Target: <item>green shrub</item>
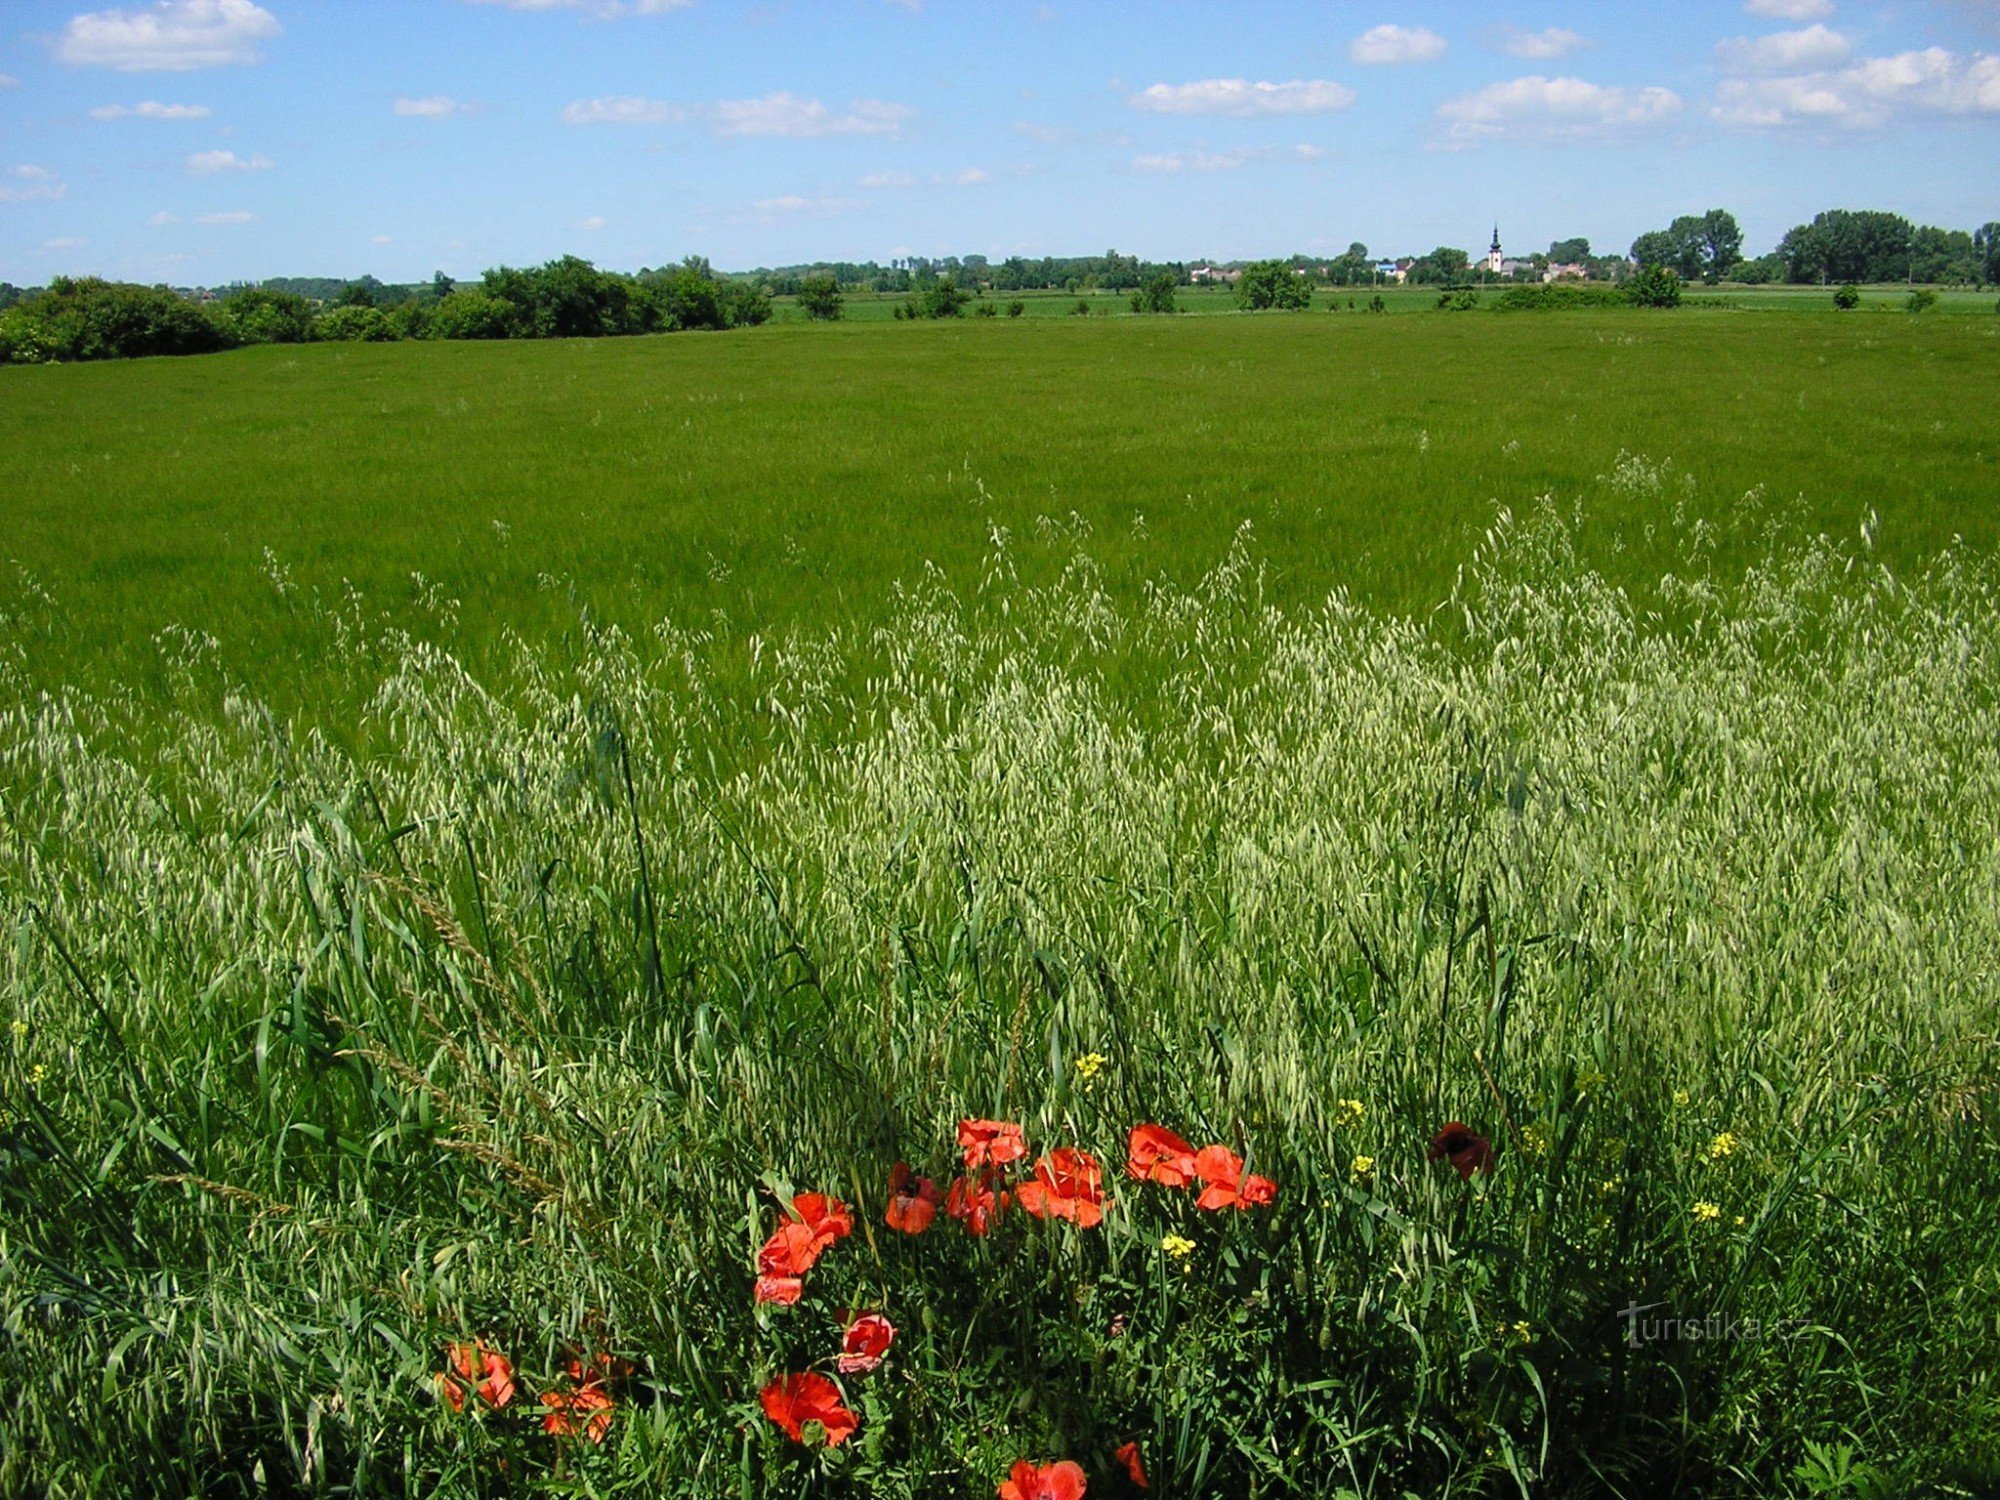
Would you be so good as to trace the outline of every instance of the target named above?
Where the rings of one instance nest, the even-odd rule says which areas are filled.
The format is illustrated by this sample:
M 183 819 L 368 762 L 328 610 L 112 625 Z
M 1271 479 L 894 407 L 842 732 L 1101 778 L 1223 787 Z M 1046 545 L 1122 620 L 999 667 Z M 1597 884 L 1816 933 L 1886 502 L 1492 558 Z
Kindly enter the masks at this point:
M 1176 279 L 1170 271 L 1160 271 L 1146 278 L 1141 287 L 1134 291 L 1131 298 L 1131 309 L 1136 313 L 1170 314 L 1176 312 Z
M 980 300 L 974 310 L 976 316 L 984 318 L 993 318 L 998 316 L 999 310 L 998 305 L 990 301 Z
M 399 336 L 394 323 L 380 308 L 351 304 L 326 310 L 316 317 L 311 327 L 311 339 L 316 342 L 394 342 Z
M 510 301 L 478 291 L 459 291 L 432 307 L 427 336 L 436 339 L 463 340 L 488 340 L 510 338 L 522 322 L 520 310 Z
M 757 326 L 769 321 L 772 314 L 772 301 L 768 291 L 761 284 L 744 281 L 731 281 L 723 284 L 720 302 L 725 325 L 731 328 Z
M 1850 284 L 1839 287 L 1833 294 L 1835 308 L 1842 310 L 1852 310 L 1860 306 L 1861 296 L 1859 288 Z
M 1070 312 L 1072 316 L 1079 316 L 1088 317 L 1091 312 L 1091 306 L 1088 298 L 1080 298 Z
M 44 293 L 20 305 L 40 326 L 47 358 L 69 361 L 203 353 L 234 347 L 240 340 L 227 316 L 163 287 L 145 287 L 90 278 L 57 278 Z
M 309 337 L 314 314 L 312 305 L 306 298 L 290 293 L 258 287 L 248 287 L 232 295 L 221 304 L 222 312 L 232 322 L 240 342 L 246 344 L 293 344 L 306 342 Z
M 1387 305 L 1383 296 L 1378 293 L 1371 297 L 1367 310 L 1371 313 L 1378 314 L 1387 313 Z
M 1909 293 L 1906 303 L 1907 310 L 1913 314 L 1920 314 L 1931 310 L 1938 302 L 1937 294 L 1929 288 L 1917 288 Z
M 1006 309 L 1008 318 L 1019 318 L 1025 313 L 1025 301 L 1017 298 L 1009 301 Z
M 1626 299 L 1634 306 L 1654 308 L 1671 308 L 1680 306 L 1684 287 L 1683 278 L 1673 269 L 1663 265 L 1654 264 L 1645 266 L 1624 285 Z
M 25 312 L 10 310 L 0 316 L 0 364 L 16 363 L 23 364 L 45 363 L 53 359 L 46 333 L 36 318 Z
M 1527 284 L 1511 287 L 1499 294 L 1494 306 L 1503 311 L 1554 311 L 1630 305 L 1620 289 L 1605 285 L 1572 283 Z
M 816 321 L 835 321 L 843 316 L 843 299 L 837 279 L 830 274 L 821 273 L 808 276 L 801 282 L 797 296 L 798 303 L 809 319 Z
M 1480 298 L 1478 291 L 1468 289 L 1448 290 L 1440 293 L 1435 304 L 1437 310 L 1454 311 L 1465 311 L 1474 310 L 1479 306 Z
M 1252 263 L 1244 268 L 1236 288 L 1236 297 L 1240 306 L 1249 310 L 1303 310 L 1311 307 L 1312 283 L 1285 260 L 1268 260 Z

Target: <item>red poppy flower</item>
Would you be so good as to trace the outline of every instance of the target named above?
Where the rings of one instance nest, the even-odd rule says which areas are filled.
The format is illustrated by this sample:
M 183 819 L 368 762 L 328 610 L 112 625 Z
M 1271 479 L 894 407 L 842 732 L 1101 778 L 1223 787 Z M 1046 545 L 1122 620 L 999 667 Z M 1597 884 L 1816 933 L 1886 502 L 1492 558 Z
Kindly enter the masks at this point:
M 842 1374 L 865 1373 L 878 1368 L 890 1346 L 896 1331 L 888 1319 L 880 1313 L 870 1313 L 857 1318 L 846 1330 L 837 1366 Z
M 611 1396 L 595 1383 L 573 1391 L 549 1391 L 542 1394 L 542 1404 L 549 1409 L 543 1420 L 544 1431 L 554 1437 L 583 1435 L 594 1444 L 601 1444 L 611 1428 L 615 1403 Z
M 1148 1489 L 1149 1485 L 1136 1441 L 1128 1441 L 1116 1450 L 1114 1456 L 1125 1468 L 1133 1484 L 1140 1489 Z
M 1013 1464 L 1009 1478 L 997 1486 L 998 1500 L 1083 1500 L 1087 1482 L 1082 1470 L 1075 1462 L 1063 1461 L 1040 1468 L 1023 1459 Z
M 1197 1208 L 1210 1211 L 1231 1207 L 1239 1209 L 1268 1205 L 1275 1195 L 1275 1182 L 1254 1174 L 1244 1174 L 1242 1158 L 1219 1144 L 1205 1147 L 1195 1157 L 1195 1172 L 1205 1186 L 1197 1201 Z
M 1094 1227 L 1102 1221 L 1104 1203 L 1101 1170 L 1093 1157 L 1077 1148 L 1060 1147 L 1044 1155 L 1036 1164 L 1034 1176 L 1017 1188 L 1017 1198 L 1024 1210 L 1039 1218 L 1057 1217 L 1072 1221 L 1082 1228 Z
M 1469 1180 L 1475 1171 L 1484 1170 L 1490 1174 L 1493 1170 L 1495 1156 L 1491 1142 L 1462 1123 L 1454 1121 L 1446 1124 L 1432 1139 L 1427 1152 L 1427 1159 L 1433 1161 L 1447 1158 L 1463 1180 Z
M 473 1385 L 479 1398 L 490 1408 L 498 1410 L 508 1404 L 514 1396 L 516 1388 L 511 1363 L 481 1341 L 473 1344 L 458 1343 L 448 1346 L 446 1358 L 451 1372 L 438 1374 L 441 1397 L 454 1412 L 463 1411 L 466 1400 L 466 1386 Z
M 962 1177 L 954 1181 L 945 1199 L 944 1210 L 949 1217 L 962 1222 L 970 1233 L 977 1237 L 984 1237 L 1004 1214 L 1013 1201 L 1010 1193 L 997 1187 L 998 1173 L 990 1168 L 980 1172 L 977 1178 Z
M 775 1378 L 759 1392 L 763 1412 L 795 1442 L 805 1443 L 804 1427 L 809 1423 L 817 1423 L 822 1430 L 827 1447 L 838 1446 L 857 1430 L 859 1420 L 842 1402 L 839 1390 L 828 1378 L 813 1372 L 801 1372 Z
M 792 1208 L 797 1219 L 813 1230 L 812 1260 L 835 1241 L 849 1235 L 854 1227 L 851 1211 L 837 1199 L 818 1193 L 805 1193 L 794 1196 Z
M 890 1197 L 885 1219 L 888 1226 L 903 1233 L 915 1235 L 925 1232 L 933 1221 L 941 1196 L 931 1179 L 915 1177 L 905 1163 L 897 1162 L 892 1169 L 890 1180 Z
M 1022 1128 L 1017 1124 L 997 1120 L 960 1120 L 958 1128 L 958 1143 L 962 1150 L 966 1167 L 969 1172 L 988 1165 L 1004 1165 L 1021 1159 L 1027 1154 Z
M 1156 1182 L 1169 1187 L 1178 1188 L 1189 1186 L 1195 1176 L 1195 1151 L 1189 1143 L 1165 1127 L 1155 1124 L 1143 1124 L 1133 1128 L 1128 1139 L 1128 1176 L 1136 1180 Z

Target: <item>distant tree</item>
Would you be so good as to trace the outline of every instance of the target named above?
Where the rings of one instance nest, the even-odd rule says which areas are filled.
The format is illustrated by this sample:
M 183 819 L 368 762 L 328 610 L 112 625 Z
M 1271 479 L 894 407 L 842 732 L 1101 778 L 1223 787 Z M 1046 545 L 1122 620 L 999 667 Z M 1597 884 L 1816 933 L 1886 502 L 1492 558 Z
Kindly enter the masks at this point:
M 809 318 L 816 321 L 832 321 L 843 317 L 843 301 L 838 281 L 832 276 L 824 273 L 805 277 L 800 283 L 797 298 L 799 304 Z
M 435 339 L 472 340 L 504 339 L 513 336 L 524 321 L 520 309 L 510 301 L 476 290 L 454 292 L 449 299 L 436 305 L 429 321 L 428 336 Z
M 1888 212 L 1836 210 L 1818 214 L 1810 225 L 1795 226 L 1780 243 L 1777 253 L 1784 260 L 1786 280 L 1796 284 L 1875 283 L 1905 280 L 1909 278 L 1914 227 L 1902 216 Z
M 19 287 L 7 282 L 0 282 L 0 310 L 4 310 L 13 306 L 20 302 L 26 294 Z
M 381 309 L 369 305 L 347 304 L 320 313 L 314 320 L 311 331 L 311 340 L 323 342 L 392 342 L 399 337 L 396 327 Z
M 1988 222 L 1973 234 L 1973 241 L 1980 277 L 1987 284 L 2000 284 L 2000 222 Z
M 1243 308 L 1254 310 L 1304 310 L 1311 305 L 1312 283 L 1296 271 L 1289 261 L 1266 259 L 1244 267 L 1236 287 L 1236 299 Z
M 433 301 L 441 302 L 453 295 L 456 289 L 456 282 L 440 269 L 434 273 L 431 285 L 431 296 Z
M 1626 283 L 1626 294 L 1631 304 L 1642 307 L 1663 308 L 1677 307 L 1682 299 L 1683 279 L 1675 269 L 1669 266 L 1654 263 L 1646 265 Z
M 732 280 L 722 284 L 720 299 L 725 325 L 731 328 L 755 326 L 768 322 L 772 314 L 772 302 L 768 291 L 758 282 L 743 280 Z
M 380 305 L 385 285 L 371 275 L 364 275 L 344 285 L 335 301 L 335 306 L 373 308 Z
M 1553 264 L 1584 264 L 1592 258 L 1590 240 L 1585 237 L 1576 237 L 1551 243 L 1547 258 Z
M 1835 307 L 1840 310 L 1852 310 L 1859 307 L 1861 300 L 1859 289 L 1850 283 L 1842 286 L 1835 291 L 1833 298 Z
M 9 315 L 33 335 L 26 341 L 41 352 L 41 358 L 65 361 L 202 353 L 233 347 L 240 341 L 235 325 L 219 310 L 194 302 L 165 287 L 147 287 L 88 278 L 55 278 L 45 291 L 19 304 Z
M 1176 309 L 1175 293 L 1176 285 L 1174 274 L 1163 270 L 1147 275 L 1140 288 L 1132 293 L 1131 305 L 1134 312 L 1161 314 L 1172 314 Z
M 239 340 L 244 344 L 302 343 L 309 339 L 314 315 L 312 304 L 301 296 L 259 287 L 245 287 L 235 292 L 219 305 L 234 326 Z
M 1718 281 L 1740 264 L 1742 235 L 1736 220 L 1727 210 L 1713 209 L 1702 215 L 1677 217 L 1667 229 L 1644 233 L 1632 244 L 1631 257 L 1638 265 L 1671 267 L 1684 280 Z
M 1448 284 L 1466 279 L 1470 268 L 1470 258 L 1466 251 L 1453 247 L 1441 247 L 1415 261 L 1409 268 L 1407 274 L 1408 281 L 1415 284 Z

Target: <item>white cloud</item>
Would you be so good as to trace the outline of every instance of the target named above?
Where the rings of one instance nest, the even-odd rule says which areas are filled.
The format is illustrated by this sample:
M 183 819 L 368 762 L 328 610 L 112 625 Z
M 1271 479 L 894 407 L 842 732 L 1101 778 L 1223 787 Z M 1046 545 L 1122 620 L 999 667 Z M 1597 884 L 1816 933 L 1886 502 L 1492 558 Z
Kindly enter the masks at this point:
M 908 188 L 914 186 L 917 180 L 912 174 L 906 172 L 893 171 L 867 175 L 858 181 L 857 186 L 865 190 L 894 189 Z
M 1243 117 L 1341 111 L 1351 106 L 1357 97 L 1352 89 L 1332 81 L 1251 82 L 1243 79 L 1208 79 L 1177 85 L 1156 84 L 1131 97 L 1132 107 L 1166 114 L 1226 115 Z
M 1209 173 L 1238 169 L 1251 161 L 1270 155 L 1269 148 L 1238 148 L 1223 152 L 1195 151 L 1141 154 L 1133 159 L 1132 167 L 1135 171 L 1173 175 L 1185 173 Z
M 246 211 L 231 211 L 212 213 L 198 216 L 195 221 L 197 224 L 214 226 L 223 225 L 238 225 L 253 222 L 257 215 Z
M 1443 37 L 1425 27 L 1410 28 L 1386 23 L 1373 27 L 1354 39 L 1350 46 L 1350 56 L 1356 64 L 1372 66 L 1409 64 L 1436 60 L 1444 55 L 1448 45 Z
M 1834 14 L 1836 7 L 1832 0 L 1746 0 L 1744 10 L 1753 15 L 1797 23 L 1823 20 Z
M 570 125 L 614 124 L 639 125 L 669 123 L 685 118 L 686 110 L 671 103 L 630 96 L 610 96 L 572 102 L 561 113 L 561 122 Z
M 803 138 L 849 135 L 896 136 L 916 112 L 909 107 L 872 99 L 854 100 L 845 111 L 834 111 L 820 101 L 781 91 L 761 98 L 687 106 L 629 95 L 574 101 L 563 110 L 560 119 L 570 125 L 616 124 L 649 125 L 672 123 L 695 117 L 705 118 L 717 134 Z
M 608 225 L 608 219 L 601 215 L 595 215 L 580 221 L 576 227 L 581 230 L 588 231 L 600 230 Z
M 427 96 L 422 98 L 399 97 L 394 101 L 393 110 L 396 116 L 429 119 L 445 119 L 457 114 L 469 112 L 469 107 L 448 96 Z
M 1559 27 L 1552 27 L 1539 31 L 1529 31 L 1508 25 L 1500 30 L 1498 44 L 1500 50 L 1514 57 L 1536 61 L 1556 59 L 1593 46 L 1593 42 L 1576 31 Z
M 86 240 L 78 238 L 64 238 L 51 238 L 44 242 L 44 249 L 51 251 L 64 251 L 84 248 L 87 244 Z
M 283 32 L 275 16 L 250 0 L 161 0 L 144 8 L 104 10 L 74 16 L 56 42 L 56 58 L 71 65 L 108 67 L 123 72 L 182 71 L 259 62 L 259 46 Z
M 267 170 L 274 165 L 268 157 L 260 155 L 244 158 L 238 158 L 232 150 L 211 150 L 190 155 L 186 163 L 187 170 L 196 175 L 213 175 L 221 172 Z
M 1738 128 L 1765 129 L 1796 125 L 1817 125 L 1859 129 L 1879 128 L 1903 116 L 1924 114 L 1954 116 L 2000 114 L 2000 56 L 1976 54 L 1969 59 L 1936 47 L 1879 58 L 1863 58 L 1844 68 L 1789 76 L 1727 79 L 1719 86 L 1711 114 L 1718 123 Z
M 1297 158 L 1303 160 L 1318 160 L 1327 157 L 1330 153 L 1327 148 L 1309 144 L 1297 144 L 1292 147 L 1292 154 Z
M 58 174 L 48 169 L 24 163 L 0 173 L 0 203 L 16 203 L 58 200 L 66 195 L 67 186 Z
M 1531 76 L 1491 85 L 1445 102 L 1438 110 L 1448 143 L 1460 146 L 1501 139 L 1579 142 L 1621 136 L 1669 122 L 1680 114 L 1684 101 L 1672 91 L 1661 87 L 1634 88 L 1602 86 L 1572 77 L 1550 78 Z
M 1741 74 L 1793 73 L 1829 67 L 1847 60 L 1853 49 L 1847 38 L 1819 23 L 1800 30 L 1780 32 L 1756 38 L 1739 37 L 1718 42 L 1715 53 L 1718 64 L 1729 72 Z
M 130 117 L 158 121 L 182 121 L 208 118 L 212 112 L 206 105 L 165 104 L 153 101 L 146 101 L 134 106 L 110 105 L 94 108 L 89 111 L 91 118 L 102 121 L 114 121 Z
M 970 186 L 983 184 L 991 181 L 991 175 L 984 169 L 977 167 L 968 167 L 950 177 L 949 181 L 955 186 Z
M 150 216 L 146 221 L 147 226 L 156 228 L 176 225 L 181 222 L 177 216 L 167 211 L 159 211 Z
M 870 98 L 853 101 L 844 112 L 835 112 L 819 101 L 781 91 L 757 99 L 722 101 L 710 107 L 710 119 L 717 134 L 806 138 L 845 135 L 898 136 L 915 111 L 908 107 Z

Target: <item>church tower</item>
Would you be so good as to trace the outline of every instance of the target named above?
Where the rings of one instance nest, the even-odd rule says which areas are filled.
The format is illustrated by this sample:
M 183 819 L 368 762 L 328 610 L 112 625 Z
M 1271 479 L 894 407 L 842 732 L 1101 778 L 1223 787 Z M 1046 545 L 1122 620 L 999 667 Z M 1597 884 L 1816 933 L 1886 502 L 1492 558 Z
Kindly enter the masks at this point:
M 1487 268 L 1493 275 L 1498 275 L 1502 272 L 1503 258 L 1500 237 L 1496 221 L 1494 229 L 1489 255 L 1487 259 Z

